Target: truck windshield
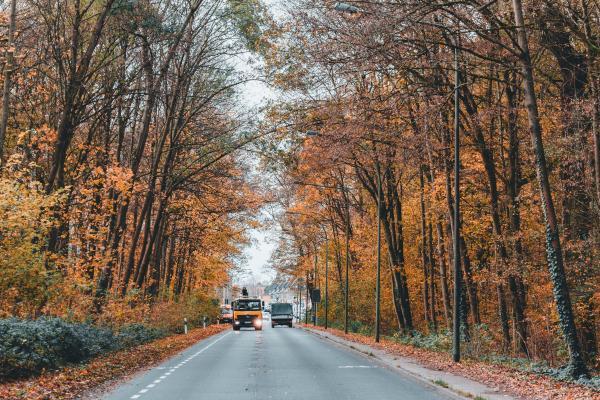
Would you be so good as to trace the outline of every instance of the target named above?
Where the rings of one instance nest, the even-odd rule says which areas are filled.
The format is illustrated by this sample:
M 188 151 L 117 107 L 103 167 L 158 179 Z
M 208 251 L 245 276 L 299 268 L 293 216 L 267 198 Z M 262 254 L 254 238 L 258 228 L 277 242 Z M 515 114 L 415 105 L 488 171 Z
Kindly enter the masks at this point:
M 252 311 L 261 310 L 261 305 L 260 301 L 254 300 L 239 300 L 237 303 L 236 310 L 243 310 Z
M 274 315 L 288 314 L 292 314 L 292 305 L 288 303 L 273 303 L 271 307 L 271 314 Z

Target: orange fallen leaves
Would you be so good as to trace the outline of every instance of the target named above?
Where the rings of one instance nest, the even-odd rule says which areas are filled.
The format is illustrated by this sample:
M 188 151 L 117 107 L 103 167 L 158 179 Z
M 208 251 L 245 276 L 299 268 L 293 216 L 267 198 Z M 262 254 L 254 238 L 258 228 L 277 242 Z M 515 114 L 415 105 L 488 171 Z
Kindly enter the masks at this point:
M 381 339 L 380 343 L 376 343 L 372 337 L 351 333 L 347 334 L 337 329 L 329 328 L 327 332 L 353 342 L 364 344 L 387 352 L 395 355 L 412 358 L 428 368 L 435 370 L 445 371 L 471 379 L 523 399 L 532 400 L 545 400 L 549 399 L 564 400 L 600 400 L 600 393 L 596 392 L 589 388 L 571 383 L 557 381 L 549 377 L 526 372 L 500 365 L 467 359 L 458 364 L 451 361 L 450 354 L 437 352 L 402 344 L 386 339 Z M 307 326 L 311 329 L 325 330 L 321 327 Z
M 198 341 L 228 329 L 230 325 L 213 325 L 204 329 L 200 328 L 191 330 L 188 335 L 174 335 L 143 345 L 97 358 L 86 364 L 68 367 L 58 371 L 45 373 L 38 377 L 8 383 L 0 384 L 0 400 L 17 400 L 21 399 L 34 400 L 64 400 L 77 398 L 85 392 L 99 385 L 131 374 L 145 367 L 153 365 L 194 344 Z

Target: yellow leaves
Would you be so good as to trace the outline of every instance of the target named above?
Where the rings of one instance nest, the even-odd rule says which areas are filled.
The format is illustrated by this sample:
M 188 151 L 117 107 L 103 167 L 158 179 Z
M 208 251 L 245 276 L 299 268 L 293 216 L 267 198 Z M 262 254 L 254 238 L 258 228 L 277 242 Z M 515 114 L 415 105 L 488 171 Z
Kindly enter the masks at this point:
M 24 302 L 29 305 L 40 304 L 46 295 L 46 286 L 50 277 L 46 272 L 44 264 L 45 260 L 43 248 L 47 235 L 54 222 L 51 210 L 60 204 L 63 196 L 60 192 L 50 195 L 45 194 L 40 183 L 31 179 L 28 165 L 23 165 L 23 160 L 21 156 L 15 154 L 8 162 L 5 171 L 0 177 L 0 272 L 0 292 L 5 293 L 10 289 L 15 299 L 20 299 L 17 304 Z M 19 310 L 27 314 L 34 310 Z
M 107 178 L 108 186 L 114 188 L 120 193 L 126 193 L 130 192 L 131 188 L 132 176 L 133 175 L 131 169 L 113 165 L 110 165 L 107 171 Z

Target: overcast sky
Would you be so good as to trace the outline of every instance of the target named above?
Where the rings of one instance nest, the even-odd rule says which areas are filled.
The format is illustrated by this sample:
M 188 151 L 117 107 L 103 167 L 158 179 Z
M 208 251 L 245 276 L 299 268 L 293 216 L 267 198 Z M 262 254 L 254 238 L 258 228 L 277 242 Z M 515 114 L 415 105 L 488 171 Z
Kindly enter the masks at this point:
M 271 255 L 275 248 L 277 239 L 275 232 L 268 230 L 253 230 L 251 234 L 252 240 L 252 244 L 244 250 L 247 261 L 246 268 L 249 274 L 238 278 L 239 283 L 250 282 L 263 282 L 268 283 L 275 275 L 273 271 L 268 268 L 268 262 Z M 244 85 L 241 91 L 243 103 L 250 107 L 257 108 L 265 104 L 268 100 L 276 99 L 276 95 L 265 83 L 258 81 L 252 81 Z M 281 11 L 279 7 L 281 0 L 263 0 L 269 7 L 275 18 L 281 17 Z M 245 59 L 239 59 L 239 69 L 242 71 L 252 73 L 252 63 Z

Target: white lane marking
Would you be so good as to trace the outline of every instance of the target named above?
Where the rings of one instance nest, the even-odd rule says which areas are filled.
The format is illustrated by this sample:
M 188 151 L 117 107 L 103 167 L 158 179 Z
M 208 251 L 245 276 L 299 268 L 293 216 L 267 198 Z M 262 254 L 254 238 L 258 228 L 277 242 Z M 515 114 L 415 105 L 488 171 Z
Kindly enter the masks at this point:
M 231 334 L 231 331 L 227 333 L 218 338 L 202 349 L 197 352 L 197 354 L 201 354 L 202 353 L 209 348 L 227 336 Z
M 148 392 L 149 389 L 154 387 L 164 379 L 178 368 L 182 366 L 195 357 L 203 352 L 222 339 L 226 336 L 232 332 L 229 332 L 215 340 L 205 347 L 187 359 L 176 366 L 171 368 L 170 371 L 161 376 L 152 383 L 147 385 L 146 388 L 142 389 L 136 394 L 131 396 L 130 399 L 136 399 L 142 396 L 140 395 Z M 156 367 L 160 370 L 166 369 L 166 367 Z
M 353 368 L 377 368 L 376 366 L 360 365 L 348 365 L 344 366 L 338 366 L 338 368 L 348 369 Z

